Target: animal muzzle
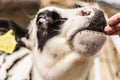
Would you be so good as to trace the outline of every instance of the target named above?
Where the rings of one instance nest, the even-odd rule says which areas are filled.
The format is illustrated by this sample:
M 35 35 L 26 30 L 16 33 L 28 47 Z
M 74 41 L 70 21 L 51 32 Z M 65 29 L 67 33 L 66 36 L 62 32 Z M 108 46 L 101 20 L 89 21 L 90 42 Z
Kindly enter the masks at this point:
M 104 32 L 104 29 L 107 24 L 104 13 L 102 10 L 95 8 L 83 8 L 81 11 L 81 15 L 84 16 L 88 17 L 90 21 L 90 22 L 89 26 L 85 29 L 87 30 L 91 30 L 100 32 Z

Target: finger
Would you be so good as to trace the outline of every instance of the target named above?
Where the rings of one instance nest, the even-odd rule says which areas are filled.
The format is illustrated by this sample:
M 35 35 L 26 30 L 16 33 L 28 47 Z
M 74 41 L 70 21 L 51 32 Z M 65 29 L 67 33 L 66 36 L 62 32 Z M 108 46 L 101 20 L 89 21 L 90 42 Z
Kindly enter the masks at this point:
M 107 34 L 111 34 L 111 33 L 115 32 L 115 29 L 112 27 L 108 25 L 108 26 L 105 27 L 104 30 Z
M 113 33 L 108 35 L 119 35 L 120 37 L 120 30 Z
M 109 17 L 108 24 L 111 26 L 113 26 L 119 23 L 120 23 L 120 13 L 119 13 L 115 15 L 110 18 Z
M 104 31 L 108 34 L 113 34 L 118 31 L 120 31 L 120 23 L 114 26 L 109 26 L 109 25 L 105 27 Z

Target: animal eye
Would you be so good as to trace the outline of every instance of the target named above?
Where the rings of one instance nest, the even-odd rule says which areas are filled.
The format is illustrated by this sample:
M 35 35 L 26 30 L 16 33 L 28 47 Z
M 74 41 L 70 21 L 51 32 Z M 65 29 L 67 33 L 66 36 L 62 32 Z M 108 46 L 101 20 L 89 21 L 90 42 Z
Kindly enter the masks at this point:
M 39 26 L 46 22 L 46 19 L 42 17 L 41 17 L 37 19 L 37 25 Z

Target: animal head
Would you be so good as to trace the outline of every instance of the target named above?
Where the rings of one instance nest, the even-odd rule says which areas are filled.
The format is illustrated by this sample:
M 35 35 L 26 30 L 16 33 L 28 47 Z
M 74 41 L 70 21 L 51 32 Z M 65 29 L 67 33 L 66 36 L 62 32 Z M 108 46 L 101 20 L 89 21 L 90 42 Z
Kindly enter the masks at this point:
M 9 29 L 12 29 L 15 33 L 16 39 L 17 37 L 17 41 L 19 44 L 19 41 L 25 44 L 26 48 L 31 48 L 31 50 L 33 58 L 33 74 L 32 78 L 34 79 L 53 80 L 76 80 L 84 78 L 85 74 L 88 72 L 88 68 L 89 68 L 94 58 L 92 57 L 99 51 L 103 45 L 105 43 L 106 39 L 104 31 L 104 27 L 106 26 L 106 21 L 104 15 L 104 14 L 100 9 L 92 7 L 87 7 L 72 9 L 65 9 L 54 7 L 45 7 L 47 8 L 40 9 L 36 15 L 33 20 L 31 20 L 29 27 L 28 25 L 28 30 L 25 30 L 12 21 L 6 20 L 1 20 L 0 23 L 0 33 L 2 34 L 6 33 Z
M 41 53 L 45 51 L 49 52 L 50 53 L 57 53 L 62 52 L 63 54 L 67 52 L 74 51 L 79 53 L 82 55 L 93 55 L 99 51 L 103 45 L 106 39 L 104 33 L 104 28 L 106 25 L 106 21 L 104 15 L 104 14 L 100 9 L 92 7 L 88 7 L 72 9 L 65 9 L 54 7 L 45 7 L 47 8 L 40 9 L 35 17 L 31 22 L 29 29 L 29 31 L 30 37 L 33 43 L 34 41 L 37 47 L 40 51 Z

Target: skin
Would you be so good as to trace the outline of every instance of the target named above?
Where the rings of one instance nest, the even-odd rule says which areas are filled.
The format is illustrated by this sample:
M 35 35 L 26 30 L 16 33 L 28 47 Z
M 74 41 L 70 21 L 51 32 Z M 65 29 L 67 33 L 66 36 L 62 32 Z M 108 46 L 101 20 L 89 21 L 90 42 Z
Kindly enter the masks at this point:
M 106 29 L 104 29 L 107 34 L 110 35 L 120 35 L 120 13 L 118 13 L 112 16 L 112 17 L 108 19 L 108 25 L 104 28 Z

